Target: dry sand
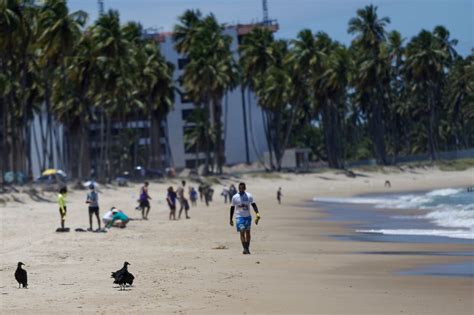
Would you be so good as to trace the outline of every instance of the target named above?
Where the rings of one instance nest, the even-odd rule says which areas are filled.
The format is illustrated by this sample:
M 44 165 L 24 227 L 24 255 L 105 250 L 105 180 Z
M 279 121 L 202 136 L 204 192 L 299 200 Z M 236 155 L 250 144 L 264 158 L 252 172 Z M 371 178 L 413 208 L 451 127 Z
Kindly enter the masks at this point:
M 363 251 L 474 251 L 474 245 L 375 243 L 334 240 L 326 235 L 350 232 L 342 223 L 320 220 L 325 214 L 307 205 L 313 196 L 348 196 L 362 193 L 387 192 L 383 185 L 385 179 L 390 179 L 393 191 L 425 190 L 429 189 L 473 185 L 474 170 L 459 172 L 442 172 L 435 169 L 417 169 L 389 174 L 365 173 L 366 177 L 351 178 L 332 172 L 302 175 L 283 174 L 269 178 L 247 176 L 233 181 L 245 180 L 263 215 L 260 224 L 252 229 L 252 255 L 243 255 L 238 235 L 229 224 L 229 207 L 219 195 L 222 186 L 215 185 L 214 201 L 209 208 L 201 203 L 190 211 L 191 220 L 168 221 L 168 209 L 165 202 L 165 188 L 172 183 L 151 183 L 152 208 L 149 221 L 131 221 L 126 229 L 113 228 L 107 233 L 77 233 L 74 228 L 88 228 L 88 217 L 84 191 L 72 191 L 68 196 L 68 215 L 66 223 L 71 229 L 71 233 L 54 233 L 60 222 L 54 194 L 43 195 L 52 202 L 37 202 L 22 194 L 16 194 L 16 201 L 0 205 L 1 225 L 0 280 L 0 314 L 43 314 L 98 313 L 102 314 L 245 313 L 382 314 L 474 314 L 474 279 L 458 277 L 398 276 L 397 271 L 404 268 L 436 263 L 464 261 L 473 257 L 456 257 L 356 254 Z M 139 218 L 139 212 L 134 210 L 139 186 L 102 189 L 100 196 L 101 214 L 113 205 L 125 210 L 132 218 Z M 126 291 L 120 291 L 109 278 L 110 272 L 119 269 L 125 260 L 131 263 L 129 269 L 136 277 L 134 286 Z M 19 289 L 13 275 L 18 261 L 25 262 L 29 277 L 29 289 Z M 283 190 L 283 205 L 277 205 L 275 195 L 279 185 Z

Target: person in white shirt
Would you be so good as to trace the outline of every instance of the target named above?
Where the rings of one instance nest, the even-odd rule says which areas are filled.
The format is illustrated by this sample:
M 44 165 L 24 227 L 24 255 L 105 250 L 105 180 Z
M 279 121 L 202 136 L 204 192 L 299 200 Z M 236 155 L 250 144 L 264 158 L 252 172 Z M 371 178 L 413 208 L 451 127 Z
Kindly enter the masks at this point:
M 252 217 L 250 211 L 250 206 L 251 204 L 256 214 L 255 224 L 257 225 L 260 219 L 260 215 L 256 204 L 253 197 L 250 193 L 246 192 L 246 185 L 242 181 L 239 185 L 239 192 L 235 194 L 232 198 L 230 210 L 230 225 L 233 226 L 234 224 L 233 219 L 235 210 L 236 225 L 237 231 L 240 232 L 240 238 L 244 249 L 243 254 L 250 254 L 250 249 L 249 251 L 251 236 L 250 232 Z

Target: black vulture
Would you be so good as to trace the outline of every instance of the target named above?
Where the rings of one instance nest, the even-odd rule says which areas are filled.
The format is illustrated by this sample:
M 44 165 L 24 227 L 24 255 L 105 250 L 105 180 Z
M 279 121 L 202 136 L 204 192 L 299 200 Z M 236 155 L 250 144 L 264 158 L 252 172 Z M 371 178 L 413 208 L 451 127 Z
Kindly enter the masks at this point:
M 21 284 L 24 287 L 22 288 L 26 288 L 28 287 L 27 278 L 27 271 L 23 269 L 22 268 L 21 266 L 25 264 L 21 262 L 18 262 L 18 265 L 14 275 L 16 280 L 19 284 L 19 289 Z
M 112 272 L 111 277 L 114 278 L 114 282 L 115 284 L 119 284 L 121 289 L 125 289 L 126 284 L 128 284 L 132 286 L 134 280 L 134 276 L 130 273 L 129 274 L 127 266 L 130 265 L 128 262 L 124 262 L 124 267 L 119 270 L 115 271 L 117 272 Z

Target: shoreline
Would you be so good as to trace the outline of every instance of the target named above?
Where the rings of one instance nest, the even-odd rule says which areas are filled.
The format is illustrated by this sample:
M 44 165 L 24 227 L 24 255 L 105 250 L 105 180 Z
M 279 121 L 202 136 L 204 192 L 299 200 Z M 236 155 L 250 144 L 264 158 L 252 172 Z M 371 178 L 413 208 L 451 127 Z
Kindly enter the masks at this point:
M 433 263 L 449 263 L 462 260 L 468 257 L 362 254 L 357 252 L 391 251 L 411 252 L 473 250 L 468 245 L 376 243 L 333 240 L 325 235 L 346 232 L 347 228 L 341 223 L 321 220 L 325 215 L 321 209 L 305 207 L 304 202 L 318 194 L 326 196 L 348 196 L 355 193 L 375 192 L 376 183 L 383 183 L 386 174 L 369 174 L 369 184 L 360 178 L 352 179 L 339 173 L 297 175 L 285 174 L 274 180 L 248 176 L 234 180 L 247 182 L 248 189 L 254 196 L 262 214 L 260 224 L 252 228 L 251 255 L 242 255 L 237 233 L 228 224 L 229 207 L 218 194 L 220 190 L 216 184 L 214 202 L 208 207 L 200 203 L 190 211 L 191 220 L 167 221 L 168 210 L 164 201 L 164 192 L 169 183 L 150 183 L 152 206 L 149 221 L 133 221 L 124 229 L 113 229 L 107 233 L 53 233 L 59 222 L 55 203 L 25 201 L 0 207 L 2 243 L 0 265 L 0 308 L 2 314 L 117 313 L 121 314 L 140 313 L 291 313 L 346 314 L 357 313 L 378 314 L 419 313 L 440 314 L 471 314 L 473 279 L 460 277 L 406 276 L 395 275 L 393 271 Z M 134 209 L 139 185 L 121 189 L 104 188 L 100 196 L 101 214 L 112 205 L 118 205 L 133 217 L 139 217 Z M 443 177 L 443 183 L 462 184 L 468 172 L 446 173 L 430 170 L 416 175 L 416 181 L 397 174 L 391 176 L 392 185 L 401 185 L 408 180 L 426 188 Z M 88 219 L 84 199 L 85 191 L 73 191 L 68 197 L 68 216 L 66 224 L 72 228 L 88 226 Z M 120 292 L 110 281 L 110 272 L 119 268 L 126 259 L 131 263 L 129 269 L 137 279 L 130 291 Z M 18 290 L 12 275 L 19 259 L 24 262 L 31 278 L 29 290 Z M 278 186 L 283 187 L 283 205 L 276 204 L 275 192 Z

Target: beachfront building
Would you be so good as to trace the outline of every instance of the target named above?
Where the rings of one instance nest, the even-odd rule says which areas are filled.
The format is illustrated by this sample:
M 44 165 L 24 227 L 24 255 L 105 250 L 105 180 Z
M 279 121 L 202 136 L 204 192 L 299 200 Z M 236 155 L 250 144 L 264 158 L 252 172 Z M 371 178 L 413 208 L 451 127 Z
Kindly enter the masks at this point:
M 192 168 L 204 164 L 205 157 L 204 152 L 195 152 L 196 148 L 187 145 L 185 134 L 192 131 L 193 125 L 186 120 L 197 107 L 194 103 L 187 99 L 179 80 L 188 61 L 187 57 L 180 54 L 175 50 L 171 32 L 148 31 L 144 35 L 155 40 L 166 60 L 175 66 L 175 71 L 173 77 L 177 89 L 173 108 L 162 123 L 160 128 L 161 166 L 166 167 L 173 167 L 177 169 Z M 268 151 L 264 130 L 262 113 L 253 92 L 240 86 L 227 93 L 222 101 L 222 118 L 225 165 L 232 165 L 240 163 L 252 163 L 259 160 L 264 161 L 264 152 Z M 44 111 L 36 116 L 32 124 L 31 151 L 34 178 L 38 176 L 44 168 L 54 168 L 67 169 L 70 161 L 66 160 L 65 150 L 67 150 L 62 137 L 62 125 L 56 121 L 50 129 L 45 127 L 46 116 Z M 125 124 L 121 122 L 113 122 L 111 126 L 112 135 L 119 135 L 119 130 L 125 128 L 137 131 L 138 137 L 133 138 L 127 148 L 133 148 L 134 155 L 147 151 L 151 143 L 150 134 L 150 121 L 145 117 L 129 116 Z M 89 124 L 88 143 L 87 150 L 82 154 L 89 154 L 88 164 L 84 169 L 90 169 L 83 177 L 94 177 L 94 170 L 101 167 L 98 162 L 101 158 L 101 147 L 103 147 L 104 136 L 101 132 L 101 126 L 99 122 Z M 263 25 L 276 32 L 279 25 L 270 20 L 266 23 L 252 24 L 239 24 L 227 26 L 223 31 L 233 39 L 231 47 L 236 61 L 239 60 L 238 47 L 242 40 L 252 29 Z
M 226 94 L 222 102 L 223 141 L 225 148 L 225 165 L 231 165 L 241 163 L 251 163 L 263 158 L 264 152 L 268 151 L 264 130 L 262 112 L 253 93 L 239 86 Z M 162 53 L 168 61 L 174 64 L 175 68 L 174 79 L 180 92 L 176 91 L 174 107 L 166 118 L 166 129 L 167 141 L 169 145 L 168 165 L 178 168 L 191 168 L 204 163 L 204 152 L 196 154 L 193 148 L 189 148 L 185 140 L 185 134 L 190 131 L 194 126 L 185 120 L 196 109 L 196 105 L 189 100 L 179 85 L 179 79 L 188 60 L 185 56 L 178 53 L 174 48 L 172 33 L 165 33 L 148 33 L 160 46 Z M 263 24 L 237 24 L 226 27 L 225 34 L 231 36 L 233 40 L 231 47 L 237 62 L 239 58 L 238 47 L 244 37 L 254 28 Z M 279 29 L 277 23 L 266 23 L 264 27 L 268 27 L 275 32 Z

